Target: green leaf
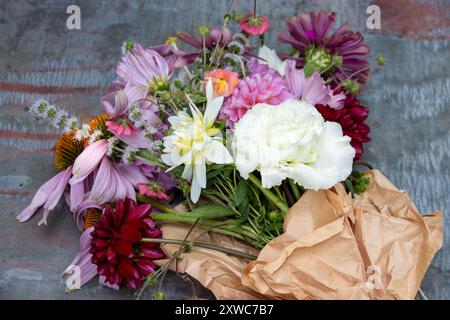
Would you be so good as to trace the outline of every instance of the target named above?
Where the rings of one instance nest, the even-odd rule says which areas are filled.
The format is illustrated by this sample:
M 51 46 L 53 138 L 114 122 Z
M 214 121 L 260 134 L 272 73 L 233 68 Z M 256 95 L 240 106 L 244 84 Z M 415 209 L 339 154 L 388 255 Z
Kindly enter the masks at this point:
M 232 209 L 216 204 L 207 204 L 199 207 L 185 214 L 189 216 L 189 217 L 201 219 L 213 219 L 222 217 L 231 216 L 235 215 L 235 213 Z
M 238 220 L 239 223 L 241 224 L 247 221 L 249 217 L 249 204 L 247 199 L 245 198 L 241 204 L 239 206 L 239 211 L 241 215 L 241 216 Z
M 236 206 L 240 206 L 246 198 L 247 194 L 247 182 L 246 184 L 245 180 L 240 180 L 237 185 L 237 187 L 235 191 L 234 200 Z
M 223 172 L 226 165 L 224 164 L 213 164 L 209 166 L 208 165 L 207 179 L 209 180 L 220 174 L 222 172 Z
M 303 67 L 304 73 L 306 78 L 310 77 L 315 71 L 319 71 L 319 70 L 315 64 L 311 63 L 306 63 L 308 64 L 304 65 L 304 69 Z

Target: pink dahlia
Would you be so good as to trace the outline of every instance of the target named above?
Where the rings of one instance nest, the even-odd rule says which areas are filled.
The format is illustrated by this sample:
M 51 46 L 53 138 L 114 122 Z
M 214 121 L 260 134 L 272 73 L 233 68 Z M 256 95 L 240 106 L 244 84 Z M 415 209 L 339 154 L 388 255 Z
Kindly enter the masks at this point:
M 268 31 L 269 29 L 269 21 L 267 16 L 255 16 L 252 12 L 248 12 L 240 22 L 240 26 L 242 30 L 253 36 L 261 35 Z
M 351 31 L 347 24 L 342 24 L 333 34 L 331 31 L 335 23 L 335 13 L 329 13 L 325 11 L 307 13 L 303 13 L 290 18 L 285 22 L 289 33 L 282 33 L 278 36 L 280 41 L 292 45 L 299 53 L 299 57 L 293 57 L 285 56 L 286 58 L 295 59 L 297 63 L 297 67 L 302 67 L 308 64 L 313 65 L 315 69 L 332 81 L 333 85 L 337 86 L 347 79 L 352 79 L 363 85 L 368 79 L 370 71 L 368 61 L 362 58 L 369 54 L 370 50 L 368 46 L 364 44 L 363 36 L 360 33 Z
M 127 199 L 124 201 L 117 201 L 114 209 L 110 206 L 106 206 L 100 219 L 95 225 L 91 234 L 92 238 L 90 252 L 92 255 L 92 261 L 97 267 L 97 273 L 105 277 L 105 281 L 111 285 L 126 286 L 130 288 L 135 289 L 141 285 L 142 279 L 149 274 L 154 272 L 157 267 L 153 260 L 163 258 L 164 254 L 156 243 L 141 242 L 142 238 L 157 238 L 161 237 L 161 232 L 156 226 L 154 222 L 149 216 L 151 209 L 151 205 L 138 205 L 132 200 Z
M 325 120 L 329 121 L 338 122 L 342 127 L 343 133 L 351 138 L 351 145 L 356 151 L 354 160 L 360 160 L 363 154 L 363 144 L 372 140 L 368 135 L 370 130 L 368 125 L 364 123 L 368 115 L 368 108 L 361 105 L 359 100 L 355 96 L 347 95 L 344 101 L 344 107 L 338 110 L 333 109 L 328 106 L 318 104 L 316 107 L 320 113 L 321 113 Z
M 245 114 L 245 113 L 255 105 L 259 103 L 263 103 L 271 105 L 278 105 L 292 97 L 285 85 L 283 78 L 275 74 L 269 73 L 256 73 L 241 80 L 231 96 L 225 102 L 221 110 L 220 119 L 226 119 L 228 127 L 233 127 L 235 122 L 239 121 Z

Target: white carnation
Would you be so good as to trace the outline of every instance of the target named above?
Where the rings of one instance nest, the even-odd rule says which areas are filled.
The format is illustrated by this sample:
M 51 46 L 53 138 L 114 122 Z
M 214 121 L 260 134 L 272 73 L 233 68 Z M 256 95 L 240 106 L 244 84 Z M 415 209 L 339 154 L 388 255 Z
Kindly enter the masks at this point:
M 350 144 L 350 138 L 343 135 L 341 126 L 334 122 L 325 122 L 323 118 L 315 108 L 303 101 L 289 100 L 277 106 L 262 104 L 257 104 L 236 124 L 232 141 L 232 146 L 236 167 L 244 179 L 248 178 L 249 174 L 255 170 L 260 171 L 263 187 L 268 188 L 279 185 L 285 178 L 290 178 L 300 185 L 308 189 L 327 189 L 346 179 L 352 171 L 352 165 L 355 151 Z

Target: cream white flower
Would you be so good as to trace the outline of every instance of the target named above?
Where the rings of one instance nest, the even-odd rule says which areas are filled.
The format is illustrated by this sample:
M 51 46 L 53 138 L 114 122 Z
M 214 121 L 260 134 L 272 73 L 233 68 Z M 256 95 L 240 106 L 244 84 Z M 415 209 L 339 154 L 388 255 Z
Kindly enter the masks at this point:
M 276 53 L 276 51 L 267 47 L 267 46 L 263 45 L 259 50 L 258 55 L 258 57 L 265 60 L 258 60 L 259 63 L 266 64 L 271 68 L 275 70 L 282 76 L 285 74 L 286 62 L 281 60 Z
M 355 151 L 350 144 L 350 138 L 343 135 L 341 126 L 334 122 L 325 122 L 323 118 L 315 108 L 304 101 L 289 100 L 277 106 L 262 104 L 257 104 L 236 124 L 232 142 L 232 146 L 236 167 L 243 178 L 247 179 L 250 173 L 257 169 L 261 174 L 263 187 L 268 188 L 279 185 L 285 178 L 291 178 L 300 185 L 308 189 L 327 189 L 346 179 L 351 172 Z
M 181 111 L 175 116 L 171 116 L 168 120 L 173 131 L 171 135 L 163 138 L 163 143 L 164 149 L 161 158 L 167 165 L 171 166 L 170 170 L 180 165 L 184 165 L 183 178 L 191 181 L 191 199 L 194 203 L 198 201 L 202 188 L 206 188 L 206 164 L 214 163 L 221 164 L 232 163 L 233 159 L 223 143 L 221 131 L 213 126 L 223 102 L 223 96 L 214 97 L 212 82 L 208 81 L 206 88 L 207 105 L 203 115 L 192 101 L 188 97 L 190 109 L 192 117 L 186 111 Z

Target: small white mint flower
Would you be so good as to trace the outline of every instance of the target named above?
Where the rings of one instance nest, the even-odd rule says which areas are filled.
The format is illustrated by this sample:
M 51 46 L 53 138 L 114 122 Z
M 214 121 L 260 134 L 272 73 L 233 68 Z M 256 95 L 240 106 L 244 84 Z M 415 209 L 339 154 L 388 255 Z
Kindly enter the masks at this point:
M 220 130 L 214 126 L 216 118 L 222 105 L 224 97 L 220 96 L 214 97 L 212 83 L 210 79 L 206 86 L 207 105 L 203 115 L 187 95 L 192 116 L 183 111 L 178 112 L 176 116 L 169 117 L 169 122 L 173 131 L 171 135 L 163 138 L 163 144 L 164 148 L 161 158 L 167 165 L 171 166 L 170 170 L 180 165 L 184 165 L 183 178 L 191 181 L 191 191 L 190 196 L 192 201 L 196 203 L 200 197 L 201 189 L 206 187 L 206 163 L 212 163 L 223 164 L 232 163 L 233 159 L 224 145 L 222 136 Z
M 135 147 L 127 146 L 123 152 L 121 160 L 122 160 L 122 163 L 127 164 L 131 164 L 133 161 L 137 152 L 139 151 L 139 148 Z
M 88 144 L 90 145 L 97 141 L 102 135 L 102 132 L 99 130 L 95 130 L 91 135 L 90 133 Z
M 87 124 L 83 124 L 82 128 L 81 129 L 77 129 L 74 138 L 79 141 L 80 141 L 90 136 L 90 126 Z
M 266 64 L 271 68 L 275 70 L 282 76 L 285 74 L 286 62 L 281 60 L 278 56 L 275 50 L 271 49 L 264 45 L 259 49 L 258 56 L 260 58 L 265 60 L 259 60 L 258 59 L 259 63 Z
M 68 117 L 69 117 L 69 114 L 64 110 L 59 109 L 59 110 L 56 111 L 56 115 L 52 118 L 51 122 L 50 122 L 52 126 L 53 126 L 56 128 L 63 126 L 63 121 L 64 123 L 66 122 Z
M 116 142 L 117 144 L 118 139 L 116 137 L 112 137 L 108 139 L 107 140 L 107 150 L 106 155 L 109 157 L 111 157 L 113 153 Z
M 64 131 L 68 132 L 74 129 L 78 120 L 77 118 L 72 116 L 73 117 L 68 118 L 64 127 Z

